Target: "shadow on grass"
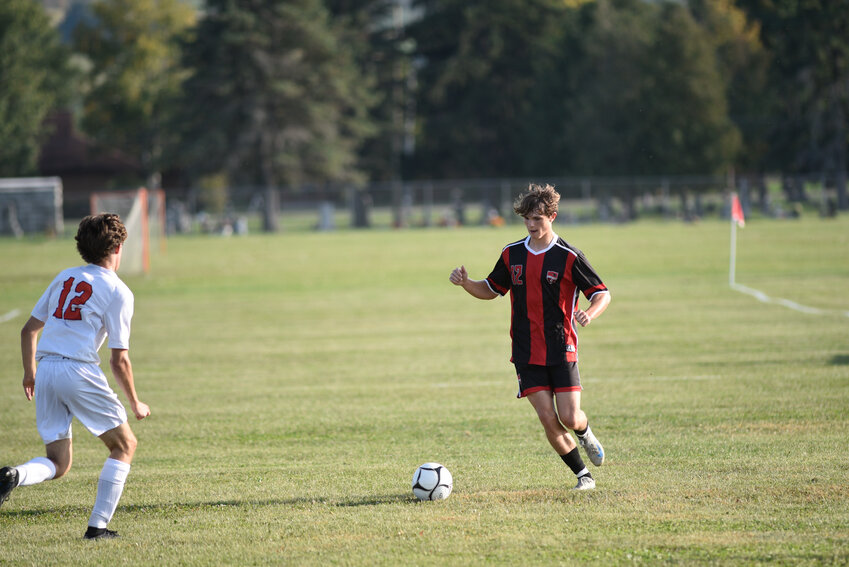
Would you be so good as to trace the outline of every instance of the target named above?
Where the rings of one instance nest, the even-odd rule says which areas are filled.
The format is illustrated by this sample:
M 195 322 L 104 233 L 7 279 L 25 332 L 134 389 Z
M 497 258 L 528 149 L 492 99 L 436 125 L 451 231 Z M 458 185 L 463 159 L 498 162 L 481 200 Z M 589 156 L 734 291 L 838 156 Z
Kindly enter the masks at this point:
M 842 354 L 840 355 L 835 355 L 830 359 L 829 364 L 834 365 L 849 365 L 849 354 Z
M 356 498 L 337 500 L 325 498 L 312 498 L 306 497 L 286 499 L 246 500 L 219 500 L 206 502 L 163 503 L 119 505 L 117 513 L 164 510 L 182 510 L 186 511 L 215 508 L 271 506 L 300 506 L 317 504 L 328 506 L 343 507 L 377 506 L 389 504 L 403 503 L 414 504 L 419 502 L 413 495 L 404 493 L 400 494 L 372 495 Z M 0 511 L 0 517 L 11 518 L 32 518 L 46 515 L 63 516 L 73 516 L 90 513 L 91 507 L 87 506 L 65 506 L 54 508 L 42 508 L 15 510 L 4 509 Z
M 332 504 L 338 507 L 346 507 L 373 506 L 387 504 L 391 504 L 403 502 L 413 504 L 419 502 L 413 495 L 406 493 L 401 494 L 393 494 L 378 496 L 369 496 L 351 500 L 341 501 Z

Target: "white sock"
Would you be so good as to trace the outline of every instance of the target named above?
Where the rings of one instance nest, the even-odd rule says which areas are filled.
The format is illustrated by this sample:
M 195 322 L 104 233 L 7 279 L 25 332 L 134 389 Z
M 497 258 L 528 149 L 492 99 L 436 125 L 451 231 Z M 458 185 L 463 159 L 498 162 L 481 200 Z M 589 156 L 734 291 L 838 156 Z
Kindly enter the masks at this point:
M 589 471 L 585 466 L 582 470 L 577 473 L 576 477 L 579 478 L 588 474 L 589 474 Z
M 107 458 L 99 477 L 97 495 L 91 516 L 88 525 L 97 528 L 106 528 L 116 509 L 124 487 L 125 482 L 130 470 L 130 464 L 110 458 Z
M 49 459 L 45 457 L 37 457 L 24 464 L 15 467 L 19 475 L 19 479 L 18 486 L 25 486 L 37 484 L 55 478 L 56 470 L 54 463 Z

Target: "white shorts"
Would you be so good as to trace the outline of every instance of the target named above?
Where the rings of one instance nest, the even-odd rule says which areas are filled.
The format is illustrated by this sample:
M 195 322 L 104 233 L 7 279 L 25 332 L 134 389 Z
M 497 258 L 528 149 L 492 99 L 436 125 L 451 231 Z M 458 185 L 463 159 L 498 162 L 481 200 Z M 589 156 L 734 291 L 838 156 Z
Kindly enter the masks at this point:
M 76 417 L 93 435 L 98 436 L 127 422 L 127 414 L 117 395 L 110 388 L 106 377 L 98 364 L 80 362 L 62 357 L 46 357 L 39 362 L 36 373 L 35 394 L 37 429 L 45 445 L 61 439 L 71 439 L 72 417 Z

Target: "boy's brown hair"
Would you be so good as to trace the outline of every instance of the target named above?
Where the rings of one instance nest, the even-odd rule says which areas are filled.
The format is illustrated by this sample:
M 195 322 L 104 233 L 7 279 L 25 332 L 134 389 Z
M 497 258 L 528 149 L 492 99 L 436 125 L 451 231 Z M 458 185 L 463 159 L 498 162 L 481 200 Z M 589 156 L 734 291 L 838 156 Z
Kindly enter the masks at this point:
M 126 240 L 127 236 L 127 231 L 120 219 L 119 215 L 110 213 L 102 213 L 95 215 L 90 215 L 83 218 L 79 225 L 76 237 L 77 249 L 84 260 L 91 264 L 98 264 Z
M 561 196 L 555 191 L 554 186 L 547 184 L 544 187 L 536 184 L 530 184 L 527 191 L 521 194 L 514 202 L 513 206 L 514 212 L 520 216 L 525 217 L 529 216 L 541 211 L 543 215 L 550 217 L 558 212 L 558 204 Z

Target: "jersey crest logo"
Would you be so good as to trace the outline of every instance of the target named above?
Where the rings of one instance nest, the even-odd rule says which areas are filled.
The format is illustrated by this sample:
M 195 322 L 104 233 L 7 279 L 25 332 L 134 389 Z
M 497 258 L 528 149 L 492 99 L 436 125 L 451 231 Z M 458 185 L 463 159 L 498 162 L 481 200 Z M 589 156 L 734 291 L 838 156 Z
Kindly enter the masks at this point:
M 557 280 L 559 276 L 559 273 L 555 271 L 548 271 L 546 277 L 547 282 L 550 284 L 554 284 Z
M 522 277 L 523 269 L 523 265 L 519 264 L 520 265 L 511 265 L 512 285 L 523 285 Z

